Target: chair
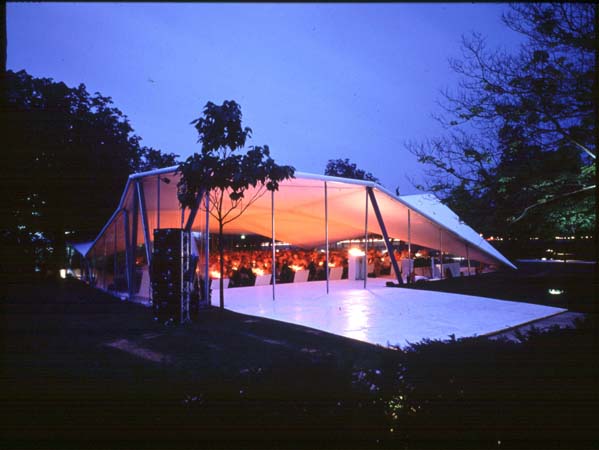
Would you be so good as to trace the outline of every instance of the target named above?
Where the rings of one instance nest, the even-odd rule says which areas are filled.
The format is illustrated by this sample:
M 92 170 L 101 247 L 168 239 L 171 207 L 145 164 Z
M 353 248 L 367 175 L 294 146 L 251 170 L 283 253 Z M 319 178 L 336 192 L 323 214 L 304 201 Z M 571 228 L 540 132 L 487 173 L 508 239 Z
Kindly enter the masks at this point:
M 414 272 L 414 260 L 412 259 L 402 259 L 401 262 L 401 266 L 400 268 L 402 276 L 403 283 L 407 283 L 408 279 L 408 275 Z
M 416 275 L 416 277 L 427 278 L 432 278 L 431 266 L 426 266 L 424 267 L 418 267 L 414 268 L 414 272 Z
M 147 266 L 142 269 L 142 274 L 141 278 L 140 287 L 137 295 L 140 297 L 150 299 L 151 297 L 150 283 L 150 279 L 149 272 Z
M 371 263 L 367 264 L 367 275 L 369 274 L 373 274 L 375 271 L 375 265 L 374 263 Z
M 447 265 L 449 268 L 450 272 L 454 278 L 460 276 L 460 266 L 459 262 L 454 262 L 456 263 L 451 263 Z
M 309 271 L 305 269 L 300 269 L 294 273 L 294 277 L 293 281 L 294 283 L 299 282 L 306 282 L 308 281 Z
M 329 280 L 341 280 L 343 272 L 343 267 L 331 267 L 329 273 Z
M 212 282 L 212 286 L 214 286 L 214 289 L 220 289 L 220 280 L 218 279 L 213 279 Z M 225 289 L 229 288 L 230 280 L 229 278 L 224 278 L 223 281 L 223 289 Z
M 475 268 L 473 267 L 467 268 L 469 267 L 460 267 L 460 275 L 463 276 L 470 276 L 475 274 Z
M 270 274 L 266 274 L 262 275 L 257 275 L 255 281 L 255 286 L 269 285 L 271 282 L 272 275 Z

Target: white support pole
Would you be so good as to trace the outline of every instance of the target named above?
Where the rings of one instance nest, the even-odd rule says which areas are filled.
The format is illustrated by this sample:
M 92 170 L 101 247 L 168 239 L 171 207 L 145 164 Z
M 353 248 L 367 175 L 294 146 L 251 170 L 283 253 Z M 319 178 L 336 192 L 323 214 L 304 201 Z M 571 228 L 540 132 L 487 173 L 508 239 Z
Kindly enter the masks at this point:
M 132 256 L 130 240 L 129 219 L 128 213 L 126 210 L 122 210 L 124 225 L 125 252 L 125 261 L 126 271 L 125 269 L 128 292 L 131 293 L 133 288 L 132 287 L 131 275 L 133 271 L 132 266 L 131 258 Z
M 118 265 L 117 260 L 117 238 L 118 226 L 117 228 L 118 219 L 116 219 L 114 223 L 114 244 L 113 265 L 113 287 L 115 292 L 117 291 L 116 286 L 116 281 Z
M 107 273 L 107 239 L 108 238 L 104 237 L 104 243 L 103 264 L 103 290 L 107 291 L 106 271 Z
M 364 276 L 364 280 L 363 287 L 365 290 L 367 286 L 368 270 L 368 192 L 365 188 L 365 242 L 364 246 L 365 250 L 364 249 L 365 255 L 363 260 L 364 270 L 363 269 Z
M 465 244 L 466 248 L 466 254 L 467 262 L 468 272 L 468 276 L 472 275 L 471 274 L 471 267 L 469 255 L 469 247 L 467 243 Z
M 326 283 L 326 291 L 328 295 L 329 293 L 329 248 L 328 225 L 328 200 L 327 183 L 325 180 L 324 184 L 325 204 L 325 246 L 326 261 L 325 265 Z
M 136 184 L 140 215 L 142 220 L 142 229 L 144 236 L 144 244 L 146 255 L 146 262 L 148 266 L 151 264 L 151 257 L 152 251 L 150 246 L 151 240 L 149 232 L 148 218 L 145 199 L 143 184 L 138 180 Z
M 205 258 L 204 271 L 204 298 L 208 305 L 211 306 L 210 291 L 209 266 L 210 251 L 209 248 L 210 237 L 209 234 L 209 216 L 210 218 L 209 209 L 210 203 L 209 192 L 205 192 L 205 207 L 206 211 L 205 216 L 205 222 L 204 245 Z
M 272 281 L 272 298 L 274 302 L 276 298 L 275 292 L 276 288 L 276 265 L 275 234 L 275 227 L 274 204 L 274 189 L 271 193 L 271 219 L 272 241 L 272 259 L 271 263 Z
M 443 259 L 442 234 L 442 230 L 440 227 L 439 232 L 439 245 L 440 259 L 439 264 L 440 262 L 440 277 L 442 281 L 444 279 L 443 266 Z
M 407 278 L 408 282 L 410 282 L 412 273 L 412 265 L 414 265 L 410 262 L 412 258 L 411 245 L 411 211 L 412 210 L 408 209 L 408 262 L 408 274 Z
M 161 179 L 160 175 L 158 175 L 157 180 L 157 198 L 156 205 L 157 203 L 156 218 L 156 228 L 160 230 L 160 187 Z

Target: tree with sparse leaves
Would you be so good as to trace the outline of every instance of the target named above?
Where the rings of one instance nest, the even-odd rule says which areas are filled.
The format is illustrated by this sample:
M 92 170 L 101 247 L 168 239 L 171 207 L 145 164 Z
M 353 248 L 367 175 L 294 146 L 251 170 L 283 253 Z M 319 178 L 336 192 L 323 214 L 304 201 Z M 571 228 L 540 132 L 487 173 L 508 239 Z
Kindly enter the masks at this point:
M 445 91 L 442 103 L 444 113 L 438 118 L 447 130 L 446 135 L 423 142 L 409 143 L 408 147 L 427 168 L 427 182 L 421 188 L 435 192 L 468 223 L 487 234 L 553 236 L 557 233 L 576 234 L 592 233 L 595 225 L 597 127 L 597 105 L 599 98 L 596 73 L 599 59 L 598 6 L 590 3 L 512 4 L 502 20 L 509 28 L 525 36 L 526 42 L 516 54 L 488 50 L 483 37 L 476 34 L 463 40 L 464 58 L 450 60 L 451 68 L 462 77 L 457 93 Z
M 252 129 L 242 126 L 242 115 L 240 106 L 234 101 L 225 101 L 220 106 L 210 102 L 205 105 L 202 116 L 192 122 L 199 135 L 198 141 L 202 145 L 200 153 L 195 153 L 179 165 L 178 172 L 182 175 L 178 185 L 178 197 L 182 208 L 198 208 L 202 196 L 208 193 L 210 202 L 209 213 L 218 223 L 219 230 L 220 280 L 220 308 L 224 308 L 224 291 L 223 287 L 224 267 L 224 234 L 225 226 L 238 218 L 254 203 L 268 191 L 277 191 L 280 181 L 294 177 L 294 167 L 277 165 L 271 157 L 268 146 L 250 146 L 246 152 L 239 153 L 245 146 L 247 138 L 251 136 Z

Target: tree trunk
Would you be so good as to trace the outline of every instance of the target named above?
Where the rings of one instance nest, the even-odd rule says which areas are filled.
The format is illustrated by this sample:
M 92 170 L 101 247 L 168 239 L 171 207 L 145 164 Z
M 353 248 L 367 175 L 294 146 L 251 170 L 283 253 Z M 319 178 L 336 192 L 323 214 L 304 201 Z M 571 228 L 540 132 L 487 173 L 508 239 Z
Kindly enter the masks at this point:
M 220 274 L 219 283 L 220 289 L 219 296 L 220 308 L 224 310 L 224 253 L 223 230 L 222 221 L 219 225 L 219 247 L 220 269 Z

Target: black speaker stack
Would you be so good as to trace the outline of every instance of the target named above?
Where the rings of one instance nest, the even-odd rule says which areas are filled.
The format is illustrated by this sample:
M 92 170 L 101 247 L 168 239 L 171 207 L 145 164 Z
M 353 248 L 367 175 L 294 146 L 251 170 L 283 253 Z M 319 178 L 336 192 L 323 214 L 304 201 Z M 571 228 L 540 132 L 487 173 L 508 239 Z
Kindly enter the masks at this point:
M 187 274 L 190 268 L 191 249 L 190 244 L 191 235 L 182 228 L 154 229 L 154 242 L 151 266 L 152 301 L 154 316 L 161 321 L 178 321 L 182 323 L 189 320 L 189 282 Z

